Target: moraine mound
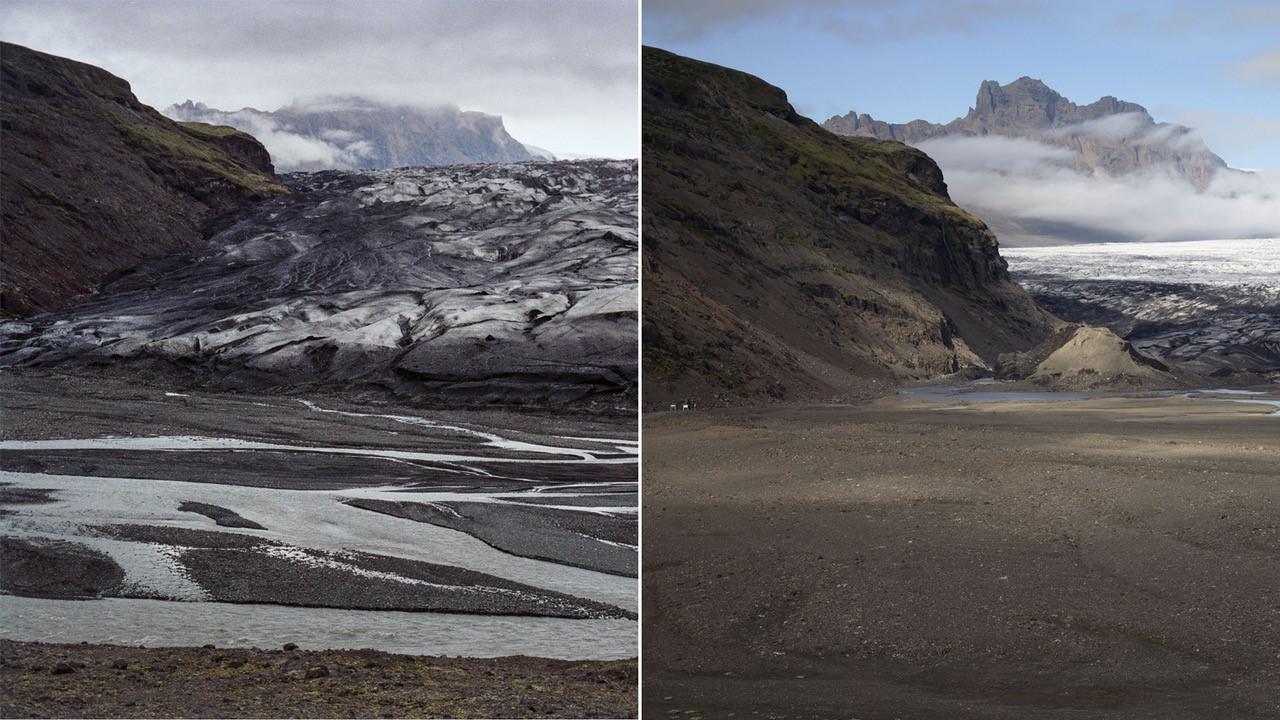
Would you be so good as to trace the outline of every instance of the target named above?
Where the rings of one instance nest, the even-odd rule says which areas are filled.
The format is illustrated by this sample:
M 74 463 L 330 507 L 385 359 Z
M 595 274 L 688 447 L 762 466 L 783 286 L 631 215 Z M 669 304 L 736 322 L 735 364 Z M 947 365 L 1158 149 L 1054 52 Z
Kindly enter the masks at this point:
M 1147 389 L 1185 385 L 1191 379 L 1189 375 L 1139 351 L 1107 328 L 1084 325 L 1064 325 L 1057 330 L 1046 340 L 1028 352 L 1001 354 L 997 366 L 997 377 L 1002 380 L 1024 380 L 1041 387 L 1047 387 L 1057 390 Z

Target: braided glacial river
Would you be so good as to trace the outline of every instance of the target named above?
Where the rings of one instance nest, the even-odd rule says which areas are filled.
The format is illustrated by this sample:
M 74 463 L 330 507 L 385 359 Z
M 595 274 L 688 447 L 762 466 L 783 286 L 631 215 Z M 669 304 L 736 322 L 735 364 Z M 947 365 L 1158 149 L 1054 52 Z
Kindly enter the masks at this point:
M 634 440 L 502 431 L 403 415 L 334 411 L 309 402 L 271 404 L 291 421 L 353 424 L 342 444 L 204 435 L 54 438 L 0 441 L 1 536 L 25 548 L 74 548 L 104 557 L 123 571 L 123 583 L 86 599 L 39 597 L 7 587 L 0 597 L 0 637 L 27 641 L 108 643 L 159 646 L 277 647 L 289 641 L 305 648 L 369 648 L 393 652 L 491 657 L 520 654 L 569 659 L 617 659 L 637 656 L 637 581 L 634 576 L 637 448 Z M 334 462 L 352 463 L 351 483 L 333 488 L 313 481 Z M 188 508 L 192 506 L 225 508 L 247 526 L 226 526 Z M 288 592 L 277 588 L 293 573 L 316 573 L 314 584 L 304 580 Z M 221 402 L 174 394 L 172 403 Z M 285 478 L 273 470 L 282 461 L 297 465 Z M 216 571 L 201 573 L 198 558 L 212 558 Z M 430 513 L 422 517 L 396 516 L 399 507 Z M 403 590 L 419 593 L 394 601 L 383 596 Z

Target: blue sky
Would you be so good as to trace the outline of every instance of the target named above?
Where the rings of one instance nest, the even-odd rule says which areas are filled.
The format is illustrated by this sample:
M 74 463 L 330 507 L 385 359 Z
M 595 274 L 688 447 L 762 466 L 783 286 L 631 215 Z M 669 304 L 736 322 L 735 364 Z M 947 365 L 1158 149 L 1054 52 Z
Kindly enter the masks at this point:
M 987 78 L 1006 83 L 1026 74 L 1038 78 L 1081 105 L 1108 94 L 1146 106 L 1158 121 L 1177 122 L 1199 129 L 1209 147 L 1235 167 L 1280 169 L 1280 2 L 1055 2 L 1024 0 L 644 0 L 644 43 L 752 73 L 784 89 L 799 111 L 819 121 L 852 109 L 892 123 L 921 118 L 941 123 L 963 114 L 973 103 L 979 83 Z

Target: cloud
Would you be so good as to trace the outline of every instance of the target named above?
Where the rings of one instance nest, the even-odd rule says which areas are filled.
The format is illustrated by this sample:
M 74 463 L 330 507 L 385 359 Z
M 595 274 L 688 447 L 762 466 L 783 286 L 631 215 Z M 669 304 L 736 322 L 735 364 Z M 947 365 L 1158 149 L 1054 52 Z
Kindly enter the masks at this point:
M 356 133 L 352 131 L 337 129 L 326 129 L 319 132 L 320 137 L 328 141 L 341 143 L 352 142 L 358 140 L 360 136 Z
M 299 98 L 361 95 L 387 103 L 420 106 L 448 104 L 501 116 L 515 138 L 559 151 L 630 157 L 638 156 L 637 11 L 635 0 L 509 0 L 498 2 L 455 0 L 327 0 L 322 3 L 298 0 L 214 0 L 106 2 L 95 0 L 6 0 L 0 4 L 0 38 L 93 64 L 129 80 L 141 101 L 160 108 L 191 98 L 219 108 L 280 108 Z
M 694 40 L 718 31 L 730 30 L 753 21 L 793 18 L 856 43 L 872 42 L 882 38 L 899 40 L 906 36 L 935 32 L 963 32 L 997 19 L 1038 13 L 1044 5 L 1041 0 L 852 0 L 812 0 L 800 3 L 787 0 L 643 0 L 646 33 L 669 40 L 682 41 Z
M 1078 136 L 1090 136 L 1113 140 L 1120 140 L 1133 137 L 1145 131 L 1151 125 L 1150 117 L 1141 113 L 1133 112 L 1114 114 L 1051 130 L 1046 134 L 1065 137 Z
M 256 137 L 267 149 L 276 165 L 283 170 L 305 168 L 310 170 L 327 169 L 349 169 L 360 166 L 360 159 L 372 155 L 373 147 L 369 142 L 360 140 L 341 142 L 330 142 L 311 136 L 306 136 L 289 131 L 274 121 L 268 121 L 251 130 L 245 130 Z
M 1261 82 L 1280 84 L 1280 49 L 1259 53 L 1242 61 L 1231 65 L 1231 69 L 1236 76 L 1242 79 Z
M 1267 173 L 1219 172 L 1206 190 L 1200 193 L 1171 167 L 1116 177 L 1100 171 L 1085 174 L 1070 168 L 1070 151 L 1039 143 L 1000 137 L 949 137 L 922 142 L 919 147 L 936 159 L 942 169 L 954 201 L 989 222 L 1004 245 L 1020 245 L 1106 240 L 1164 241 L 1253 237 L 1280 237 L 1280 177 Z
M 1204 136 L 1207 143 L 1226 157 L 1249 157 L 1258 155 L 1260 150 L 1268 148 L 1280 149 L 1280 118 L 1258 115 L 1252 113 L 1210 110 L 1187 110 L 1175 112 L 1174 116 L 1178 122 L 1195 127 Z
M 682 40 L 698 38 L 716 29 L 730 27 L 754 20 L 782 14 L 794 5 L 784 0 L 645 0 L 643 4 L 646 32 L 651 27 L 669 37 Z M 828 10 L 841 4 L 836 0 L 815 0 L 804 7 L 811 10 Z M 859 4 L 876 5 L 884 4 L 877 2 L 867 2 Z
M 318 136 L 298 133 L 286 124 L 267 114 L 248 108 L 233 112 L 210 110 L 201 105 L 193 109 L 174 107 L 166 109 L 175 119 L 233 126 L 252 135 L 261 142 L 270 154 L 277 170 L 283 172 L 299 170 L 350 169 L 362 166 L 360 160 L 373 155 L 373 146 L 354 132 L 343 130 L 325 130 Z
M 1094 138 L 1112 142 L 1124 142 L 1133 147 L 1154 146 L 1174 149 L 1184 152 L 1207 152 L 1207 147 L 1197 131 L 1182 125 L 1167 123 L 1155 124 L 1146 113 L 1132 112 L 1106 116 L 1046 131 L 1045 136 L 1063 138 Z
M 1224 3 L 1215 8 L 1214 12 L 1207 12 L 1203 4 L 1199 2 L 1157 4 L 1151 7 L 1135 10 L 1125 9 L 1116 13 L 1108 24 L 1109 29 L 1129 35 L 1140 32 L 1161 35 L 1190 34 L 1203 37 L 1207 34 L 1238 36 L 1242 32 L 1255 31 L 1270 25 L 1280 26 L 1280 7 L 1272 3 Z
M 919 147 L 932 157 L 946 171 L 950 168 L 979 173 L 1033 177 L 1048 169 L 1069 168 L 1076 155 L 1071 149 L 1026 139 L 995 136 L 980 137 L 944 136 L 920 143 Z M 951 180 L 949 173 L 946 179 Z

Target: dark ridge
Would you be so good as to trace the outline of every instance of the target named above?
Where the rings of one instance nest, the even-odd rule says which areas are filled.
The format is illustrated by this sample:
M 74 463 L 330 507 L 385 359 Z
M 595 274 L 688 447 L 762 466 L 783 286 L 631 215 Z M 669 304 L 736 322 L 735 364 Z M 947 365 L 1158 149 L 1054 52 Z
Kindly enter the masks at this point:
M 724 404 L 777 399 L 862 397 L 892 383 L 933 377 L 993 363 L 999 353 L 1030 348 L 1048 334 L 1052 321 L 1009 277 L 994 236 L 983 223 L 951 203 L 941 171 L 927 155 L 900 143 L 836 136 L 793 111 L 783 91 L 746 74 L 646 47 L 643 52 L 644 284 L 643 331 L 647 405 L 664 407 L 674 398 L 695 397 Z
M 202 238 L 202 225 L 214 216 L 287 191 L 277 180 L 267 152 L 254 138 L 230 128 L 194 123 L 176 123 L 138 101 L 127 82 L 99 68 L 8 43 L 0 43 L 0 154 L 0 194 L 3 198 L 4 273 L 0 280 L 0 316 L 23 316 L 64 307 L 74 298 L 92 291 L 113 275 L 129 270 L 147 259 L 193 245 Z

